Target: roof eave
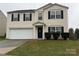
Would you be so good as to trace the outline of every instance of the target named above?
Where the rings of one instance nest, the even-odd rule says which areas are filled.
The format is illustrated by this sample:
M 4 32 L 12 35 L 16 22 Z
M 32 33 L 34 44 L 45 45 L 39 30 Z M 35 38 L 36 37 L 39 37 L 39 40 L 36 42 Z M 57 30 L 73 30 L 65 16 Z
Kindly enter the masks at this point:
M 19 13 L 30 12 L 32 13 L 33 12 L 34 14 L 35 10 L 17 10 L 13 11 L 7 12 L 7 14 L 14 13 Z
M 39 10 L 39 9 L 43 8 L 48 5 L 52 5 L 52 3 L 49 3 L 35 10 Z
M 56 3 L 52 5 L 56 5 L 69 9 L 69 7 Z

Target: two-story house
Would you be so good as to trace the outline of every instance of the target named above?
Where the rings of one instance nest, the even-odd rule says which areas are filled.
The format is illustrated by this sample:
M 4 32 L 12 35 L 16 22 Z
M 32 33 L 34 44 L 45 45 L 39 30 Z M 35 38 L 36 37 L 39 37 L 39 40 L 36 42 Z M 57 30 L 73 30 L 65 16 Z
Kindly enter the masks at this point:
M 58 4 L 55 3 L 55 4 L 50 3 L 46 5 L 35 10 L 20 10 L 12 11 L 8 12 L 7 19 L 7 25 L 6 38 L 9 39 L 45 39 L 45 34 L 43 33 L 48 32 L 68 32 L 68 7 Z

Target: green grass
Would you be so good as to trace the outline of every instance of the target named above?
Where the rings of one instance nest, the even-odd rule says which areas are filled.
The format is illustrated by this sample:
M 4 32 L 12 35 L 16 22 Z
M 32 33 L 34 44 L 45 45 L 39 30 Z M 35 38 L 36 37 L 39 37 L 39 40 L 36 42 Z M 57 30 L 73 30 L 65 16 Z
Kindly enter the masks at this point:
M 5 40 L 5 37 L 4 36 L 0 36 L 0 41 L 3 40 Z
M 52 55 L 56 56 L 60 56 L 69 55 L 67 56 L 74 55 L 79 55 L 79 40 L 34 40 L 27 42 L 21 46 L 17 48 L 12 51 L 8 52 L 7 55 L 11 55 L 22 56 L 54 56 Z

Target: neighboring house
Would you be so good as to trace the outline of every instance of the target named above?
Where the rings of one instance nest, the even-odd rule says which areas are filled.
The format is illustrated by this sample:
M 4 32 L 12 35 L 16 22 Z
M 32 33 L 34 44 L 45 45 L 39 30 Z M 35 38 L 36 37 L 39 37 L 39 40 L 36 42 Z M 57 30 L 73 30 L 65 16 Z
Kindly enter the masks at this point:
M 55 3 L 55 4 L 50 3 L 38 9 L 34 10 L 20 10 L 12 11 L 8 12 L 7 25 L 7 30 L 6 35 L 7 33 L 6 38 L 9 39 L 37 39 L 42 38 L 40 39 L 45 39 L 45 37 L 44 33 L 47 32 L 68 32 L 68 7 L 58 4 Z
M 7 19 L 3 12 L 0 10 L 0 36 L 5 36 L 6 32 L 6 23 Z

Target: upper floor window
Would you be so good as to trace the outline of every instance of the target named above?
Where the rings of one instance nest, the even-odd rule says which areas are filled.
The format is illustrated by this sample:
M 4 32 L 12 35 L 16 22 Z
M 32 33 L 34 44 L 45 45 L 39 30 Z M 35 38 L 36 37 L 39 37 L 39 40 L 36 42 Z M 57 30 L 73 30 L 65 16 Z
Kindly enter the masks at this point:
M 56 19 L 61 19 L 61 11 L 56 11 Z
M 23 16 L 24 19 L 22 20 L 27 21 L 31 21 L 32 19 L 32 14 L 30 13 L 25 13 Z
M 38 20 L 42 20 L 42 12 L 39 12 L 38 15 Z
M 63 19 L 63 10 L 50 10 L 52 11 L 48 11 L 48 19 Z
M 50 14 L 50 19 L 55 19 L 55 11 L 51 11 Z
M 12 14 L 11 17 L 11 21 L 19 21 L 20 15 L 21 14 Z

